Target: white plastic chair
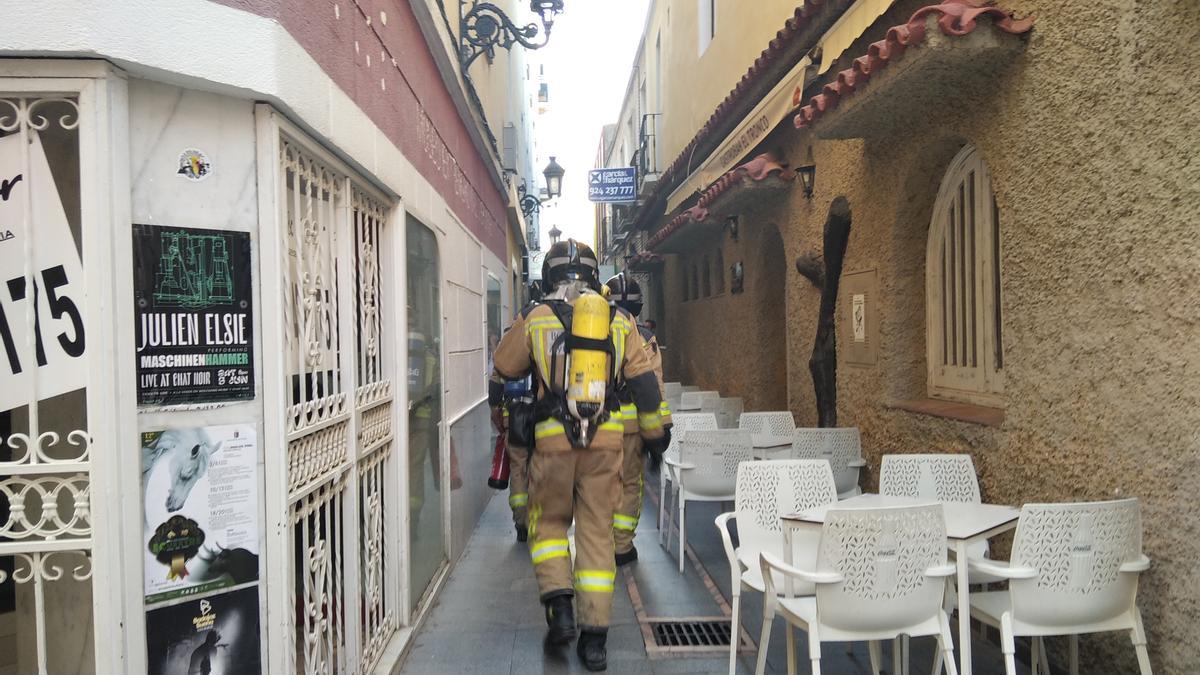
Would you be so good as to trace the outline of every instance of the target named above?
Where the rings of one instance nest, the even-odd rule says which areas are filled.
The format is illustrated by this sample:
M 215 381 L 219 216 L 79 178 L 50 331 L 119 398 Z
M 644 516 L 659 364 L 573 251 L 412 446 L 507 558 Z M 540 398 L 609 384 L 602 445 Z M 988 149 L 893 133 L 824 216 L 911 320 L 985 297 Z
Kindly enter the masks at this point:
M 765 591 L 759 557 L 763 551 L 782 556 L 782 515 L 808 511 L 837 501 L 835 481 L 827 461 L 821 460 L 744 461 L 738 468 L 734 511 L 721 514 L 714 521 L 721 536 L 732 576 L 732 622 L 730 654 L 730 675 L 735 674 L 740 624 L 740 596 L 742 590 Z M 819 533 L 796 532 L 793 536 L 793 554 L 797 564 L 811 568 L 815 567 Z M 739 545 L 734 548 L 729 527 L 729 520 L 736 520 Z M 812 584 L 795 584 L 793 593 L 813 594 Z
M 677 471 L 668 460 L 679 461 L 679 444 L 684 435 L 691 431 L 716 431 L 718 427 L 715 415 L 710 413 L 678 413 L 672 415 L 673 424 L 671 441 L 664 455 L 664 463 L 660 470 L 659 513 L 658 524 L 660 543 L 669 548 L 669 532 L 666 519 L 669 507 L 667 484 L 677 485 L 678 478 Z
M 942 607 L 946 578 L 954 574 L 955 566 L 947 563 L 946 531 L 941 504 L 869 509 L 831 509 L 827 513 L 822 531 L 815 568 L 803 569 L 787 565 L 772 553 L 763 552 L 761 562 L 764 584 L 764 616 L 756 673 L 764 673 L 772 623 L 776 613 L 807 632 L 813 675 L 820 675 L 821 642 L 869 641 L 872 672 L 880 672 L 878 640 L 894 639 L 901 635 L 937 637 L 939 650 L 951 675 L 956 675 L 949 620 Z M 813 596 L 778 597 L 776 575 L 814 585 Z M 795 651 L 789 647 L 789 672 L 794 672 Z
M 978 480 L 971 456 L 966 454 L 895 454 L 883 456 L 880 471 L 880 494 L 885 495 L 935 500 L 941 502 L 958 502 L 981 503 L 981 496 Z M 967 548 L 969 558 L 987 558 L 989 553 L 988 543 L 984 541 L 972 544 Z M 994 583 L 1001 580 L 995 577 L 977 572 L 968 579 L 971 585 Z
M 716 412 L 719 427 L 723 429 L 739 428 L 739 419 L 744 409 L 744 402 L 742 398 L 738 397 L 731 398 L 720 398 L 717 403 L 715 412 Z
M 943 502 L 958 502 L 981 503 L 981 497 L 978 479 L 971 456 L 966 454 L 952 454 L 932 453 L 928 454 L 896 454 L 883 456 L 880 471 L 880 493 L 884 495 L 927 499 Z M 975 571 L 968 575 L 968 585 L 986 585 L 1003 581 L 998 577 Z M 968 545 L 968 558 L 988 558 L 990 550 L 988 542 L 982 541 Z M 957 605 L 956 590 L 950 583 L 946 599 L 946 610 L 948 614 L 953 614 Z M 901 651 L 903 664 L 908 665 L 908 641 L 897 647 Z M 939 662 L 935 656 L 935 668 Z
M 675 398 L 679 398 L 682 393 L 682 384 L 678 382 L 666 382 L 663 384 L 664 394 L 664 398 L 670 399 Z
M 682 385 L 681 388 L 681 393 L 691 392 L 695 392 L 700 391 L 700 387 L 695 385 Z
M 1015 536 L 1010 563 L 986 560 L 970 560 L 971 568 L 1009 580 L 1008 590 L 970 594 L 971 616 L 1000 630 L 1007 675 L 1015 675 L 1015 637 L 1033 637 L 1032 675 L 1037 675 L 1039 662 L 1049 674 L 1043 636 L 1070 635 L 1069 659 L 1071 675 L 1078 675 L 1078 634 L 1128 630 L 1135 649 L 1141 675 L 1151 675 L 1146 635 L 1136 599 L 1139 575 L 1150 567 L 1150 561 L 1142 552 L 1140 503 L 1135 499 L 1091 503 L 1027 504 L 1022 509 Z
M 679 571 L 683 574 L 686 555 L 686 505 L 687 501 L 731 502 L 736 500 L 735 490 L 739 464 L 752 459 L 752 445 L 750 435 L 742 430 L 717 430 L 701 432 L 688 431 L 680 441 L 680 460 L 663 459 L 677 470 L 677 479 L 672 490 L 678 516 L 679 548 Z M 668 525 L 674 524 L 675 518 L 668 512 Z
M 680 406 L 680 410 L 686 412 L 713 412 L 712 408 L 708 410 L 703 410 L 706 404 L 711 405 L 720 398 L 719 392 L 713 391 L 694 391 L 692 392 L 685 392 L 681 395 Z
M 771 412 L 748 412 L 742 413 L 739 419 L 739 428 L 755 435 L 786 436 L 792 436 L 796 428 L 794 417 L 790 411 L 773 411 Z
M 797 459 L 822 459 L 828 461 L 836 481 L 839 499 L 845 499 L 862 493 L 859 483 L 860 470 L 867 465 L 862 456 L 860 430 L 854 426 L 847 428 L 799 428 L 795 430 L 795 436 L 792 447 L 792 458 Z

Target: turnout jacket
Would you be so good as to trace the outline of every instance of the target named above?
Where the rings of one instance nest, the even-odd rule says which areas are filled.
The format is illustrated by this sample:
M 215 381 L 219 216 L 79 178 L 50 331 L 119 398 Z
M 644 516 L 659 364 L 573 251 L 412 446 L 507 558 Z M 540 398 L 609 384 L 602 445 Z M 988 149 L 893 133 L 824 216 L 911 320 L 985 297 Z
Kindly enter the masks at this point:
M 637 330 L 643 338 L 643 346 L 655 376 L 661 399 L 659 411 L 663 425 L 672 425 L 671 412 L 665 398 L 665 389 L 663 383 L 662 357 L 656 337 L 652 331 L 644 326 L 638 325 Z M 625 421 L 625 434 L 633 434 L 640 433 L 635 408 L 626 395 L 622 399 L 622 410 Z
M 561 395 L 565 378 L 566 356 L 563 340 L 557 339 L 566 332 L 562 323 L 548 304 L 542 303 L 526 309 L 516 318 L 511 328 L 503 337 L 493 356 L 493 383 L 524 378 L 531 373 L 538 379 L 538 399 Z M 616 365 L 616 376 L 630 387 L 634 401 L 634 419 L 642 436 L 647 439 L 656 439 L 664 436 L 660 413 L 661 393 L 644 340 L 632 316 L 617 307 L 613 312 L 609 333 Z M 618 409 L 610 411 L 610 419 L 601 424 L 589 449 L 621 451 L 627 413 Z M 571 446 L 561 422 L 552 418 L 538 422 L 535 429 L 536 451 L 571 450 Z M 616 387 L 618 383 L 610 382 L 609 387 Z

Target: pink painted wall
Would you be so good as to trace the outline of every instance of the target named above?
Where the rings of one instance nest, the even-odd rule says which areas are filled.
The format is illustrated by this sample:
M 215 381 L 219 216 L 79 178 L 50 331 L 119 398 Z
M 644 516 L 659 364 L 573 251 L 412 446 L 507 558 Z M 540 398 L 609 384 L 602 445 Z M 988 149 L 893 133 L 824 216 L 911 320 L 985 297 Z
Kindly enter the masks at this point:
M 506 201 L 489 177 L 487 166 L 472 144 L 465 125 L 445 87 L 409 3 L 405 0 L 363 0 L 336 3 L 340 17 L 329 0 L 214 0 L 223 4 L 278 21 L 405 155 L 486 247 L 503 260 L 505 256 Z M 387 13 L 387 25 L 380 20 L 380 11 Z

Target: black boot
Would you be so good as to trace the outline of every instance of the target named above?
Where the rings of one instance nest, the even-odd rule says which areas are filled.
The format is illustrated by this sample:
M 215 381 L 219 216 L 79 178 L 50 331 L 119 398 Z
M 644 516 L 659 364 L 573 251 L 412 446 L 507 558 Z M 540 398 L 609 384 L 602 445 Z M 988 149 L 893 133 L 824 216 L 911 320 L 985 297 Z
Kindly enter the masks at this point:
M 516 535 L 517 542 L 523 543 L 527 542 L 528 538 L 528 530 L 526 526 L 520 525 L 515 525 Z
M 568 592 L 564 594 L 560 594 L 545 601 L 545 611 L 548 628 L 548 640 L 553 644 L 559 646 L 566 645 L 576 637 L 576 628 L 573 607 L 573 596 Z
M 638 560 L 638 553 L 636 547 L 632 547 L 629 551 L 615 554 L 615 562 L 616 566 L 620 567 Z
M 607 628 L 586 628 L 581 631 L 577 646 L 577 652 L 585 668 L 591 672 L 605 671 L 607 667 L 606 643 L 607 633 Z

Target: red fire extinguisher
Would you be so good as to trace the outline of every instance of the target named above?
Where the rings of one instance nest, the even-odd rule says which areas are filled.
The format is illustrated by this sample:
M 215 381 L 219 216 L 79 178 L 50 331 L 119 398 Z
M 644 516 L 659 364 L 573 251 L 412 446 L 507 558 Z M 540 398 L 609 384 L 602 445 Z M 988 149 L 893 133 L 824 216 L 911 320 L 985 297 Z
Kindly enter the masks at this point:
M 488 480 L 488 486 L 497 490 L 502 490 L 507 489 L 509 482 L 509 475 L 510 469 L 507 456 L 506 447 L 506 433 L 498 433 L 495 445 L 491 471 Z

